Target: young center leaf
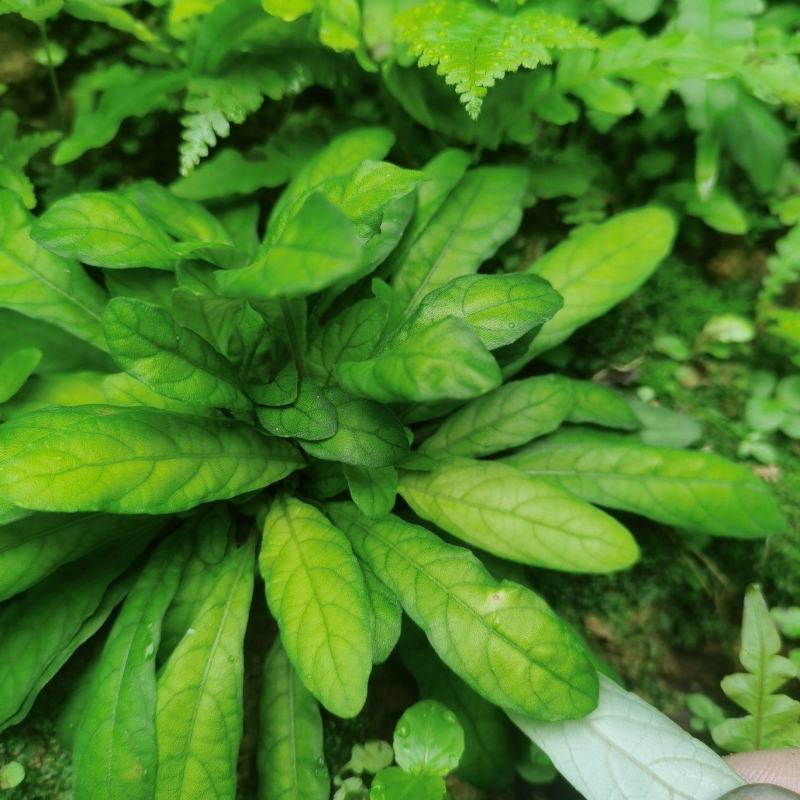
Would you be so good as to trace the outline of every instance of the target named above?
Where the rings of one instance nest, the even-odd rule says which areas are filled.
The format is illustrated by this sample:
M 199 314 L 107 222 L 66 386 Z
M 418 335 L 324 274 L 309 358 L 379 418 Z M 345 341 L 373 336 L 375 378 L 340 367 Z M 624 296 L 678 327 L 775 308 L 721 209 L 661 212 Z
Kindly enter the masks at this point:
M 373 358 L 358 362 L 345 361 L 337 364 L 334 373 L 340 385 L 351 393 L 385 403 L 400 402 L 425 402 L 446 399 L 465 399 L 481 395 L 499 385 L 502 379 L 499 366 L 469 325 L 453 317 L 447 317 L 413 333 L 403 340 L 389 346 Z
M 251 539 L 239 549 L 230 546 L 212 589 L 205 597 L 190 628 L 170 656 L 158 678 L 155 727 L 158 749 L 155 800 L 190 800 L 201 796 L 216 800 L 233 800 L 236 796 L 236 760 L 242 734 L 243 708 L 244 638 L 253 590 L 255 540 Z
M 580 229 L 532 265 L 529 271 L 545 279 L 563 296 L 564 306 L 553 319 L 544 325 L 531 344 L 527 354 L 506 369 L 510 373 L 515 372 L 535 356 L 563 342 L 578 328 L 604 313 L 638 289 L 670 252 L 676 231 L 676 223 L 672 214 L 664 209 L 652 206 L 620 214 L 601 224 Z
M 127 408 L 94 405 L 71 408 L 52 408 L 25 415 L 0 426 L 0 498 L 25 508 L 44 511 L 107 511 L 117 513 L 167 513 L 189 509 L 203 502 L 229 498 L 276 482 L 301 466 L 301 456 L 290 443 L 262 436 L 246 423 L 179 414 L 145 408 Z
M 745 466 L 731 462 L 713 453 L 670 449 L 645 445 L 636 437 L 585 430 L 572 430 L 559 432 L 508 457 L 504 460 L 536 479 L 545 480 L 593 503 L 607 507 L 637 513 L 664 523 L 715 535 L 742 538 L 759 538 L 786 530 L 787 521 L 775 497 L 767 485 Z
M 344 464 L 343 471 L 352 500 L 366 516 L 373 517 L 380 517 L 390 512 L 395 505 L 398 486 L 398 476 L 397 471 L 394 467 L 370 468 Z
M 436 457 L 464 456 L 471 457 L 485 456 L 525 444 L 558 428 L 574 407 L 574 392 L 570 381 L 558 375 L 546 375 L 508 383 L 471 402 L 446 418 L 444 422 L 419 448 L 422 453 Z
M 77 262 L 63 258 L 46 250 L 31 238 L 31 224 L 33 220 L 14 193 L 0 189 L 0 307 L 11 309 L 34 319 L 52 323 L 62 329 L 104 350 L 105 344 L 100 322 L 100 315 L 107 298 L 104 290 L 91 279 Z
M 258 800 L 284 800 L 291 797 L 297 800 L 328 800 L 330 796 L 330 780 L 325 764 L 323 748 L 323 725 L 317 702 L 299 678 L 295 669 L 287 656 L 277 637 L 264 662 L 260 714 L 258 758 L 259 783 Z
M 500 463 L 459 459 L 441 464 L 432 472 L 405 472 L 400 479 L 399 493 L 417 514 L 472 545 L 498 556 L 520 563 L 573 572 L 606 573 L 630 567 L 639 558 L 638 546 L 628 530 L 611 517 L 571 494 L 545 481 L 532 478 L 521 471 Z
M 291 437 L 314 441 L 330 438 L 336 433 L 338 427 L 336 409 L 333 403 L 326 398 L 320 387 L 308 380 L 304 379 L 300 382 L 298 395 L 291 404 L 273 407 L 261 407 L 257 409 L 257 416 L 264 429 L 276 437 Z
M 372 645 L 369 602 L 362 573 L 346 537 L 317 509 L 297 499 L 281 496 L 274 501 L 266 518 L 259 564 L 266 586 L 267 603 L 280 628 L 282 641 L 288 656 L 306 686 L 328 710 L 342 717 L 352 717 L 359 713 L 366 699 L 367 683 L 372 668 Z
M 635 797 L 650 800 L 714 800 L 744 783 L 724 761 L 709 748 L 637 696 L 622 689 L 605 676 L 600 676 L 600 701 L 596 710 L 584 719 L 555 723 L 538 722 L 514 712 L 509 712 L 512 721 L 551 758 L 559 772 L 588 800 L 630 800 Z
M 537 595 L 516 583 L 495 581 L 471 552 L 446 544 L 427 530 L 390 515 L 375 521 L 361 515 L 352 504 L 340 503 L 328 505 L 334 521 L 347 534 L 357 554 L 399 598 L 407 615 L 424 630 L 438 656 L 476 691 L 491 702 L 544 720 L 582 717 L 596 706 L 597 677 L 576 637 Z
M 174 243 L 158 224 L 141 213 L 134 201 L 122 195 L 100 192 L 93 192 L 69 196 L 53 204 L 38 220 L 31 231 L 31 237 L 44 248 L 62 257 L 75 258 L 89 265 L 110 268 L 147 267 L 157 269 L 172 269 L 179 259 Z
M 159 644 L 162 619 L 178 585 L 189 550 L 189 538 L 179 533 L 168 538 L 156 549 L 128 595 L 107 639 L 83 716 L 75 734 L 74 751 L 74 800 L 88 800 L 101 796 L 114 796 L 126 800 L 148 800 L 154 796 L 158 764 L 155 725 L 156 703 L 156 678 L 155 659 Z
M 200 406 L 229 408 L 234 411 L 246 411 L 253 405 L 239 387 L 235 370 L 232 364 L 196 333 L 177 324 L 169 311 L 156 305 L 126 298 L 113 298 L 105 308 L 102 318 L 109 351 L 119 367 L 155 391 L 173 399 Z

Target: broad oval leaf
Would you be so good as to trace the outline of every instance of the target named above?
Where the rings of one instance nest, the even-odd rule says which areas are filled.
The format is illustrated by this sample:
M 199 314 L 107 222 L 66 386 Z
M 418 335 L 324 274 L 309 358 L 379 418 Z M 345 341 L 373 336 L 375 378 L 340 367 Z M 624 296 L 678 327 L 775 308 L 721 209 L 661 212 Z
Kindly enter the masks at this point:
M 237 757 L 242 734 L 243 716 L 244 639 L 252 596 L 254 571 L 254 538 L 237 550 L 231 548 L 219 570 L 216 580 L 187 631 L 163 668 L 158 680 L 155 728 L 158 747 L 158 768 L 154 800 L 195 800 L 202 797 L 217 800 L 236 800 Z
M 233 270 L 218 271 L 215 275 L 217 287 L 224 296 L 259 300 L 266 300 L 282 297 L 300 297 L 317 292 L 358 271 L 362 256 L 362 244 L 353 224 L 343 212 L 321 194 L 315 193 L 310 196 L 294 217 L 290 219 L 281 233 L 249 266 Z
M 417 514 L 472 545 L 515 562 L 572 572 L 605 573 L 627 568 L 637 561 L 639 553 L 637 544 L 627 529 L 611 517 L 571 494 L 545 481 L 532 479 L 523 472 L 498 462 L 480 462 L 463 459 L 442 464 L 432 472 L 405 472 L 400 481 L 400 493 Z
M 91 513 L 87 514 L 29 513 L 29 516 L 0 526 L 0 602 L 35 585 L 63 565 L 84 557 L 111 544 L 135 535 L 143 542 L 149 541 L 164 524 L 164 519 L 156 517 L 111 515 Z
M 31 237 L 31 217 L 14 193 L 0 189 L 0 305 L 35 319 L 52 323 L 62 329 L 104 350 L 105 344 L 100 322 L 100 315 L 107 298 L 103 289 L 94 282 L 77 262 L 59 257 L 40 246 Z
M 529 475 L 548 481 L 593 503 L 642 515 L 670 525 L 698 530 L 711 535 L 745 538 L 758 538 L 787 530 L 787 521 L 769 487 L 747 468 L 711 453 L 679 450 L 644 445 L 636 438 L 617 434 L 583 431 L 563 431 L 508 457 L 506 461 Z
M 259 800 L 330 800 L 330 780 L 325 764 L 323 746 L 323 725 L 317 702 L 311 693 L 306 689 L 286 655 L 279 638 L 277 637 L 264 662 L 263 673 L 258 746 Z
M 410 335 L 405 339 L 389 346 L 372 359 L 359 362 L 339 362 L 333 370 L 340 385 L 349 392 L 385 403 L 400 402 L 423 402 L 447 399 L 467 399 L 483 394 L 499 385 L 502 379 L 499 366 L 472 329 L 463 321 L 448 317 Z
M 509 373 L 517 370 L 535 356 L 563 342 L 578 328 L 602 314 L 634 292 L 650 276 L 661 261 L 669 254 L 676 231 L 676 221 L 669 211 L 656 207 L 646 207 L 618 215 L 602 224 L 581 229 L 533 264 L 529 271 L 545 279 L 563 296 L 564 306 L 551 321 L 547 322 L 532 342 L 527 355 L 510 367 Z
M 300 382 L 298 396 L 291 404 L 275 407 L 261 407 L 257 409 L 257 416 L 262 426 L 272 435 L 280 437 L 293 437 L 311 441 L 327 439 L 335 434 L 338 426 L 336 408 L 325 396 L 319 387 L 310 381 L 304 379 Z
M 547 375 L 508 383 L 483 396 L 472 401 L 449 417 L 419 448 L 422 453 L 436 457 L 449 456 L 485 456 L 525 444 L 558 428 L 573 409 L 574 393 L 570 381 L 558 375 Z
M 282 641 L 288 656 L 306 686 L 329 711 L 343 717 L 352 717 L 360 712 L 366 699 L 368 681 L 372 665 L 372 647 L 369 603 L 362 573 L 346 537 L 317 509 L 295 498 L 279 497 L 274 502 L 266 518 L 259 563 L 266 586 L 267 603 L 280 628 Z
M 637 430 L 641 425 L 639 419 L 624 396 L 618 392 L 606 386 L 590 381 L 570 380 L 574 393 L 574 405 L 566 420 L 573 423 L 589 424 L 616 429 L 627 430 Z
M 153 554 L 123 604 L 105 644 L 84 713 L 75 734 L 74 753 L 74 800 L 91 800 L 98 797 L 118 797 L 122 800 L 151 800 L 156 786 L 157 750 L 155 724 L 156 702 L 156 680 L 155 657 L 159 644 L 162 619 L 177 587 L 189 550 L 189 537 L 177 534 L 165 540 Z
M 396 336 L 401 339 L 446 317 L 453 317 L 464 320 L 475 331 L 486 348 L 492 350 L 511 344 L 532 329 L 542 325 L 551 318 L 564 305 L 560 295 L 544 280 L 535 275 L 514 273 L 494 275 L 469 275 L 454 279 L 426 296 L 416 311 Z
M 159 514 L 185 510 L 212 500 L 229 498 L 276 482 L 302 465 L 300 455 L 290 443 L 261 436 L 249 425 L 231 420 L 205 418 L 150 409 L 92 405 L 38 411 L 0 425 L 0 497 L 22 507 L 44 511 L 102 511 Z
M 510 581 L 496 582 L 474 555 L 467 550 L 446 544 L 427 530 L 391 515 L 375 521 L 361 515 L 350 503 L 328 505 L 335 521 L 347 535 L 357 553 L 398 596 L 406 613 L 424 630 L 438 656 L 476 691 L 491 702 L 538 718 L 552 720 L 584 716 L 595 707 L 597 699 L 597 676 L 575 634 L 551 610 L 543 600 L 529 590 Z
M 159 225 L 142 214 L 132 200 L 122 195 L 103 192 L 92 192 L 70 196 L 57 201 L 38 219 L 31 232 L 31 237 L 44 248 L 63 257 L 74 258 L 93 266 L 112 268 L 148 267 L 159 269 L 172 269 L 179 259 L 172 241 Z
M 457 277 L 476 273 L 483 262 L 492 256 L 500 246 L 515 233 L 521 220 L 523 197 L 527 179 L 525 171 L 515 167 L 483 167 L 468 172 L 444 202 L 419 236 L 397 268 L 393 284 L 401 299 L 410 311 L 415 309 L 426 295 Z
M 167 397 L 199 406 L 230 408 L 236 412 L 251 409 L 251 403 L 239 386 L 233 365 L 201 337 L 192 331 L 177 324 L 169 311 L 153 304 L 126 298 L 114 298 L 107 305 L 102 317 L 108 348 L 118 366 L 155 391 Z
M 368 468 L 344 464 L 343 469 L 352 500 L 364 514 L 370 517 L 378 517 L 383 516 L 391 511 L 395 505 L 398 486 L 398 478 L 397 471 L 394 467 L 374 468 Z
M 319 459 L 366 467 L 387 467 L 401 462 L 410 452 L 405 429 L 390 409 L 366 399 L 352 397 L 338 388 L 326 390 L 324 394 L 336 409 L 337 429 L 333 436 L 317 442 L 301 440 L 297 441 L 307 453 Z
M 639 697 L 620 688 L 605 676 L 600 676 L 600 700 L 597 709 L 584 719 L 553 723 L 538 722 L 512 711 L 508 713 L 514 723 L 551 758 L 559 772 L 588 800 L 630 800 L 635 797 L 650 800 L 714 800 L 744 783 L 719 756 Z

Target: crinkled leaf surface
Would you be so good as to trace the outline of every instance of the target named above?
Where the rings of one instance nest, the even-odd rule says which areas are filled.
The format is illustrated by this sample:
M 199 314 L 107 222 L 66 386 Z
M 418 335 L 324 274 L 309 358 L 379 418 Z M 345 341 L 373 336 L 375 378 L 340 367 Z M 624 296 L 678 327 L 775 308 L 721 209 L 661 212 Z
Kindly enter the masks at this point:
M 104 291 L 90 279 L 78 263 L 60 257 L 43 248 L 30 237 L 32 219 L 14 193 L 0 189 L 0 305 L 35 319 L 49 322 L 102 349 L 106 347 L 100 324 L 100 317 L 106 298 Z
M 409 454 L 409 446 L 405 429 L 389 408 L 367 399 L 354 397 L 336 387 L 324 391 L 325 398 L 336 408 L 337 428 L 335 435 L 320 441 L 297 440 L 303 449 L 310 455 L 320 459 L 365 467 L 387 467 L 399 463 Z
M 71 195 L 56 202 L 38 219 L 31 232 L 32 238 L 48 250 L 63 257 L 75 258 L 89 265 L 110 268 L 147 267 L 161 269 L 172 269 L 178 259 L 172 241 L 157 223 L 143 215 L 132 200 L 122 195 L 100 192 Z
M 335 374 L 341 386 L 352 393 L 386 403 L 397 402 L 424 402 L 448 399 L 465 399 L 480 395 L 496 387 L 502 381 L 498 364 L 481 342 L 477 334 L 464 322 L 452 317 L 447 317 L 411 334 L 406 338 L 389 346 L 373 358 L 362 362 L 341 362 L 335 366 Z
M 276 639 L 264 663 L 261 699 L 258 758 L 259 782 L 259 800 L 327 800 L 330 796 L 330 781 L 324 760 L 322 720 L 316 700 L 303 684 L 281 645 L 280 639 Z
M 521 274 L 501 275 L 472 275 L 456 278 L 426 296 L 414 314 L 397 334 L 395 338 L 404 338 L 447 317 L 462 319 L 476 332 L 487 349 L 493 350 L 512 343 L 532 329 L 542 325 L 562 307 L 561 297 L 545 281 L 533 275 Z
M 332 712 L 343 717 L 352 717 L 359 713 L 366 699 L 367 685 L 372 665 L 372 647 L 369 604 L 364 579 L 346 536 L 315 508 L 295 498 L 279 497 L 274 502 L 266 519 L 259 564 L 266 586 L 267 602 L 280 627 L 282 640 L 287 653 L 307 688 Z
M 418 237 L 397 269 L 392 281 L 401 301 L 411 310 L 415 309 L 426 295 L 457 277 L 476 273 L 483 262 L 492 256 L 500 246 L 515 233 L 521 220 L 523 196 L 526 183 L 525 171 L 515 167 L 482 167 L 469 172 L 449 195 Z
M 167 397 L 194 405 L 212 407 L 225 407 L 235 411 L 243 411 L 251 408 L 251 402 L 239 387 L 235 370 L 232 364 L 196 333 L 179 325 L 168 311 L 159 306 L 135 300 L 120 297 L 111 299 L 103 313 L 103 326 L 110 353 L 119 367 L 155 391 Z
M 421 445 L 420 452 L 437 457 L 460 456 L 478 457 L 517 447 L 558 428 L 573 408 L 574 392 L 570 380 L 558 375 L 546 375 L 508 383 L 471 402 L 446 418 L 445 422 Z
M 76 800 L 90 800 L 99 796 L 118 797 L 122 800 L 150 800 L 154 795 L 157 767 L 157 750 L 155 724 L 156 704 L 156 678 L 155 659 L 159 644 L 162 619 L 177 587 L 189 550 L 189 537 L 176 534 L 164 541 L 153 554 L 128 595 L 107 639 L 83 716 L 75 734 L 74 753 L 74 793 Z
M 564 297 L 564 308 L 546 323 L 533 341 L 526 358 L 521 360 L 519 367 L 534 356 L 559 344 L 570 336 L 574 330 L 600 315 L 631 294 L 649 277 L 658 265 L 670 252 L 677 225 L 671 213 L 659 207 L 647 207 L 621 214 L 602 224 L 581 229 L 533 264 L 530 271 L 545 279 Z
M 716 535 L 743 538 L 759 538 L 786 530 L 787 521 L 769 487 L 746 467 L 710 453 L 646 446 L 634 437 L 587 431 L 563 431 L 508 457 L 505 461 L 532 476 L 549 481 L 591 502 L 604 506 L 637 513 L 665 523 Z
M 22 507 L 45 511 L 109 511 L 117 513 L 166 513 L 184 510 L 212 500 L 229 498 L 276 482 L 302 465 L 299 454 L 289 442 L 263 437 L 247 424 L 230 420 L 212 419 L 143 408 L 125 408 L 95 405 L 41 410 L 0 425 L 0 497 Z
M 398 15 L 396 22 L 398 37 L 409 44 L 421 67 L 435 65 L 448 84 L 452 84 L 472 119 L 477 118 L 488 89 L 506 74 L 522 67 L 531 69 L 552 62 L 551 48 L 564 49 L 595 46 L 598 40 L 591 32 L 567 18 L 529 6 L 513 14 L 505 14 L 489 5 L 471 0 L 428 0 Z
M 523 472 L 500 463 L 462 459 L 443 463 L 432 472 L 406 472 L 401 476 L 399 492 L 417 514 L 472 545 L 504 558 L 521 563 L 574 572 L 605 573 L 629 567 L 638 560 L 638 547 L 628 530 L 611 517 L 571 494 L 543 480 L 532 479 Z
M 743 784 L 742 780 L 709 748 L 637 696 L 622 689 L 605 676 L 601 676 L 600 704 L 586 719 L 543 724 L 511 711 L 510 715 L 515 724 L 551 758 L 559 772 L 588 800 L 713 800 Z
M 262 407 L 257 410 L 258 418 L 265 430 L 278 437 L 294 437 L 312 441 L 327 439 L 337 432 L 337 418 L 335 406 L 325 396 L 319 386 L 305 379 L 300 382 L 298 397 L 290 404 L 276 407 Z
M 364 517 L 350 504 L 333 504 L 328 507 L 336 523 L 345 531 L 357 553 L 398 596 L 406 613 L 423 629 L 440 658 L 476 691 L 495 704 L 543 719 L 559 719 L 583 716 L 596 706 L 597 677 L 576 637 L 537 595 L 516 583 L 495 581 L 470 551 L 446 544 L 427 530 L 390 515 L 377 521 Z
M 158 747 L 158 765 L 154 800 L 195 800 L 200 797 L 218 800 L 234 800 L 236 796 L 236 765 L 243 724 L 243 684 L 244 662 L 243 648 L 253 589 L 254 565 L 254 538 L 238 549 L 229 548 L 212 589 L 205 597 L 190 628 L 172 653 L 158 678 L 155 728 Z
M 143 542 L 148 542 L 164 524 L 163 519 L 156 517 L 111 515 L 95 513 L 84 514 L 30 513 L 28 517 L 0 526 L 0 600 L 5 600 L 35 585 L 63 565 L 102 549 L 111 543 L 123 540 L 135 535 Z

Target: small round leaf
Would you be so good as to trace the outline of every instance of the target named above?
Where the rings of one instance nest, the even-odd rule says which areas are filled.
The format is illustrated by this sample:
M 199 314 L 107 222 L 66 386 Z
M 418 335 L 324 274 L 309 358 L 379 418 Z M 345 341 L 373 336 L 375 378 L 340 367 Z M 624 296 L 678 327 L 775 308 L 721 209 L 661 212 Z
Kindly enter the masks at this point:
M 445 776 L 457 767 L 464 749 L 464 734 L 461 726 L 453 713 L 445 706 L 435 701 L 428 700 L 417 703 L 407 710 L 398 721 L 394 734 L 394 748 L 397 764 L 407 772 L 422 775 Z

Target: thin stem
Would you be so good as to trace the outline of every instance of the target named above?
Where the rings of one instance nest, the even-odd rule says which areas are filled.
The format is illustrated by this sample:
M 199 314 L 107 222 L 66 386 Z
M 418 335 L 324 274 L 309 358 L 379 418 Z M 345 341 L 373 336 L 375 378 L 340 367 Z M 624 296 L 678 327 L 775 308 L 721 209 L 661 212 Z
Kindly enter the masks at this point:
M 293 360 L 300 378 L 304 378 L 304 359 L 302 351 L 298 348 L 298 333 L 289 302 L 286 298 L 280 298 L 280 304 L 281 310 L 288 336 L 288 341 Z
M 60 126 L 62 130 L 66 129 L 64 108 L 59 85 L 53 62 L 49 40 L 46 29 L 46 23 L 43 19 L 39 24 L 39 28 L 45 51 L 49 76 L 59 116 Z

